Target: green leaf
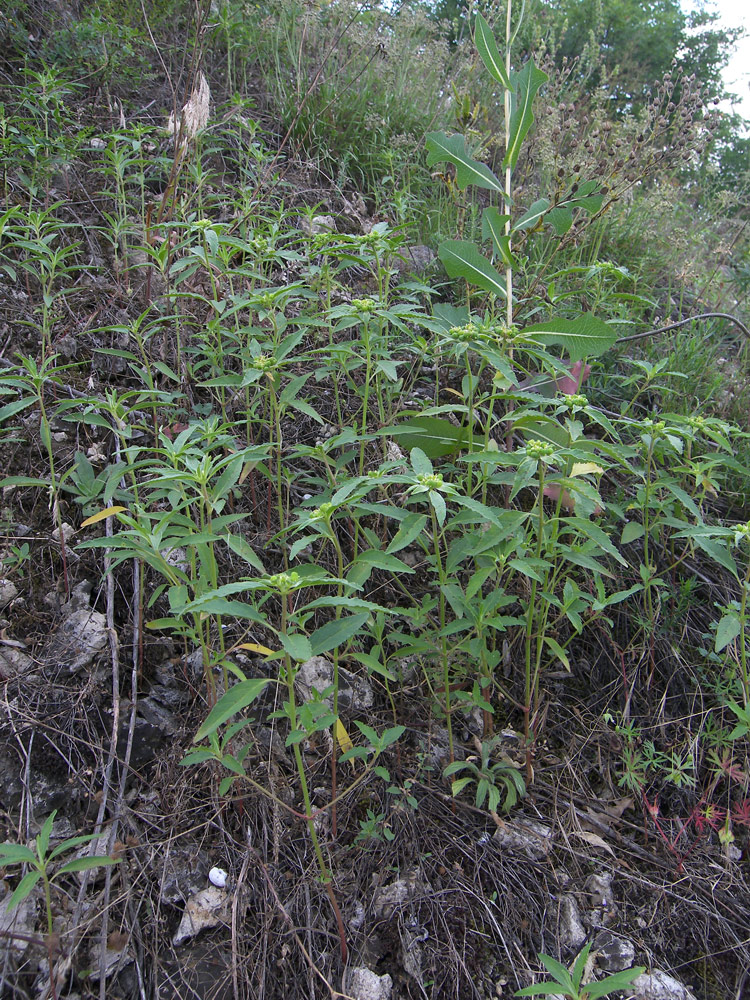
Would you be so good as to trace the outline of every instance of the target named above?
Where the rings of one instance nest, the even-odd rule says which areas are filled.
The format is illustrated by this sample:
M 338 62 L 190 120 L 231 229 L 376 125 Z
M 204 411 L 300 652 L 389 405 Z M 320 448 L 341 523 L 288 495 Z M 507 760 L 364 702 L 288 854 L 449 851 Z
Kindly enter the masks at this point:
M 189 753 L 179 762 L 180 766 L 190 766 L 190 765 L 202 763 L 208 760 L 215 759 L 215 754 L 210 750 L 197 750 Z
M 264 575 L 266 571 L 260 559 L 248 542 L 241 536 L 232 534 L 228 534 L 225 538 L 226 543 L 230 549 L 252 567 Z
M 645 967 L 635 967 L 628 970 L 624 970 L 607 977 L 603 980 L 586 984 L 583 989 L 587 995 L 589 1000 L 598 1000 L 610 993 L 622 990 L 627 990 L 634 980 L 645 972 Z
M 511 90 L 511 83 L 505 66 L 498 50 L 496 42 L 487 22 L 479 12 L 475 20 L 475 43 L 480 56 L 486 67 L 495 80 L 507 90 Z
M 415 570 L 394 556 L 376 549 L 371 549 L 361 552 L 357 557 L 357 562 L 363 562 L 375 568 L 399 574 L 413 574 Z
M 523 332 L 534 340 L 544 345 L 561 345 L 567 352 L 572 362 L 581 360 L 588 356 L 598 356 L 611 348 L 617 340 L 617 335 L 614 329 L 592 314 L 584 313 L 572 320 L 560 319 L 551 319 L 546 322 L 526 327 Z
M 513 226 L 513 231 L 518 231 L 533 227 L 550 208 L 550 203 L 548 199 L 542 198 L 533 203 L 529 208 Z
M 513 86 L 513 95 L 510 128 L 510 139 L 503 165 L 514 169 L 520 153 L 523 142 L 534 120 L 532 108 L 534 98 L 540 88 L 548 79 L 547 74 L 537 68 L 531 57 L 520 71 L 513 74 L 511 82 Z
M 86 857 L 78 858 L 66 863 L 58 870 L 57 874 L 83 871 L 102 866 L 111 866 L 120 863 L 119 860 L 108 856 L 92 856 Z
M 385 749 L 389 746 L 398 741 L 404 733 L 406 729 L 406 727 L 402 725 L 398 725 L 385 730 L 379 740 L 378 746 L 381 751 Z
M 557 236 L 562 236 L 569 231 L 573 223 L 573 216 L 572 209 L 567 206 L 557 206 L 549 211 L 545 220 L 546 223 L 552 226 Z
M 724 567 L 736 577 L 738 577 L 737 566 L 726 545 L 720 541 L 712 539 L 699 535 L 692 536 L 697 546 L 701 549 L 715 561 L 720 565 Z
M 464 777 L 454 780 L 451 784 L 451 791 L 454 798 L 458 796 L 462 790 L 470 784 L 474 780 L 473 777 Z
M 43 479 L 21 476 L 11 476 L 3 479 L 0 483 L 0 489 L 8 486 L 49 487 L 51 483 Z
M 361 613 L 334 619 L 312 633 L 310 639 L 311 655 L 318 655 L 340 646 L 349 640 L 358 632 L 369 617 L 369 612 L 365 611 Z
M 633 521 L 626 523 L 622 532 L 621 544 L 625 545 L 637 540 L 644 536 L 645 532 L 644 526 L 640 522 Z
M 265 618 L 251 605 L 242 602 L 219 597 L 215 597 L 210 599 L 193 602 L 184 609 L 185 612 L 206 614 L 227 615 L 242 619 L 254 621 L 259 624 L 266 624 Z
M 545 954 L 541 953 L 538 958 L 547 970 L 565 990 L 575 992 L 575 987 L 570 973 L 567 968 L 554 958 Z
M 49 854 L 47 861 L 51 861 L 62 854 L 68 852 L 74 848 L 103 836 L 102 833 L 92 833 L 69 838 L 53 849 Z
M 515 421 L 513 427 L 514 431 L 520 431 L 526 439 L 537 439 L 554 445 L 559 448 L 566 448 L 569 442 L 569 436 L 564 427 L 554 419 L 532 413 L 521 417 Z
M 427 521 L 427 515 L 414 512 L 408 515 L 401 523 L 398 531 L 386 549 L 386 553 L 393 553 L 401 550 L 405 548 L 421 534 Z
M 24 845 L 9 843 L 0 844 L 0 867 L 14 864 L 29 863 L 33 863 L 37 860 L 35 854 L 29 848 Z
M 729 612 L 722 617 L 717 625 L 715 641 L 715 652 L 719 653 L 729 645 L 741 633 L 741 623 L 738 615 L 734 612 Z
M 7 404 L 0 408 L 0 422 L 13 416 L 37 402 L 36 397 L 24 397 Z
M 53 825 L 57 810 L 53 810 L 45 821 L 36 839 L 36 844 L 37 854 L 40 860 L 44 859 L 47 853 Z
M 307 636 L 300 633 L 293 633 L 289 634 L 280 634 L 279 638 L 285 650 L 293 660 L 301 662 L 307 661 L 314 655 L 312 649 L 311 643 Z
M 355 724 L 368 742 L 369 746 L 375 746 L 378 742 L 378 738 L 377 734 L 373 728 L 355 719 Z
M 34 870 L 27 873 L 21 880 L 12 895 L 7 905 L 7 909 L 11 910 L 28 896 L 42 876 L 42 873 L 38 870 Z
M 485 209 L 482 218 L 482 240 L 491 239 L 500 258 L 507 267 L 517 268 L 517 262 L 511 251 L 511 240 L 510 235 L 506 235 L 504 229 L 505 224 L 509 219 L 509 215 L 501 215 L 497 208 L 493 206 Z
M 474 160 L 467 150 L 464 136 L 459 134 L 448 137 L 442 132 L 433 132 L 426 135 L 426 145 L 428 150 L 427 165 L 432 166 L 441 162 L 451 162 L 456 168 L 456 181 L 461 190 L 472 184 L 504 195 L 504 188 L 492 171 L 486 165 Z
M 251 704 L 260 694 L 267 684 L 271 683 L 270 679 L 262 678 L 258 679 L 254 678 L 240 682 L 229 689 L 219 700 L 213 708 L 195 736 L 194 742 L 198 742 L 214 732 L 231 717 Z
M 565 651 L 554 638 L 545 635 L 544 642 L 566 669 L 569 673 L 571 671 L 571 667 L 569 659 Z
M 447 513 L 446 503 L 441 493 L 431 490 L 428 493 L 428 498 L 434 510 L 438 522 L 441 527 L 444 525 Z
M 468 429 L 464 426 L 456 426 L 448 420 L 440 417 L 419 415 L 389 429 L 390 435 L 397 438 L 404 447 L 409 450 L 416 446 L 420 447 L 428 457 L 432 459 L 454 454 L 467 448 L 469 437 Z M 480 435 L 474 435 L 474 443 L 479 446 L 483 440 Z
M 526 987 L 516 991 L 513 995 L 520 997 L 542 995 L 552 996 L 558 995 L 562 992 L 574 1000 L 578 1000 L 577 994 L 569 990 L 564 990 L 560 985 L 547 982 Z
M 359 652 L 353 654 L 355 659 L 365 665 L 369 673 L 373 673 L 386 679 L 392 681 L 397 679 L 380 661 L 376 656 L 371 653 L 363 653 Z
M 449 276 L 465 278 L 484 290 L 504 298 L 507 296 L 505 281 L 492 265 L 476 248 L 471 242 L 460 240 L 448 240 L 441 244 L 438 250 L 438 254 Z
M 433 468 L 432 464 L 423 450 L 419 447 L 415 447 L 410 450 L 410 459 L 413 470 L 416 475 L 430 476 L 433 472 Z

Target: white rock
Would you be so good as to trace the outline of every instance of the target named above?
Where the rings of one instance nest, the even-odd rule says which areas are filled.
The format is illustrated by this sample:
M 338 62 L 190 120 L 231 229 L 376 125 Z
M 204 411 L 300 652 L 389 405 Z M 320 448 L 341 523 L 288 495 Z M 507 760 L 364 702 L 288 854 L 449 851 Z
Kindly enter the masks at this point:
M 504 849 L 512 853 L 525 855 L 532 860 L 542 860 L 549 854 L 553 840 L 553 834 L 551 828 L 534 820 L 522 819 L 515 819 L 511 821 L 501 821 L 495 833 L 493 838 Z
M 392 978 L 387 974 L 380 976 L 365 967 L 357 967 L 347 971 L 345 991 L 355 1000 L 390 1000 L 392 993 Z
M 60 527 L 56 527 L 52 532 L 52 539 L 57 542 L 60 542 L 61 538 L 61 532 L 66 544 L 70 540 L 75 533 L 75 529 L 71 525 L 65 522 Z
M 596 962 L 598 967 L 610 973 L 619 972 L 631 968 L 635 959 L 635 947 L 632 940 L 606 930 L 599 933 L 594 940 L 593 947 L 596 954 Z
M 567 894 L 560 898 L 560 910 L 559 933 L 560 942 L 563 947 L 572 951 L 577 951 L 586 941 L 587 934 L 583 925 L 578 905 L 574 896 Z
M 8 890 L 0 901 L 0 932 L 7 941 L 7 946 L 12 954 L 18 957 L 22 956 L 29 947 L 29 941 L 21 937 L 14 937 L 13 933 L 30 936 L 34 934 L 36 923 L 36 907 L 41 891 L 37 888 L 10 911 L 8 907 L 13 891 Z
M 318 215 L 313 218 L 310 226 L 310 230 L 313 235 L 328 232 L 336 232 L 336 224 L 333 215 Z
M 106 619 L 102 613 L 86 608 L 79 608 L 63 620 L 44 650 L 43 659 L 46 663 L 62 665 L 72 674 L 90 664 L 98 652 L 104 649 L 108 642 Z
M 429 887 L 416 869 L 386 886 L 377 887 L 373 894 L 372 903 L 374 913 L 378 919 L 389 918 L 392 914 L 394 907 L 398 906 L 419 895 L 427 895 L 430 891 Z
M 18 590 L 14 583 L 10 580 L 4 578 L 0 580 L 0 605 L 8 604 L 11 601 L 17 596 Z
M 353 911 L 347 922 L 348 927 L 354 931 L 359 931 L 364 924 L 366 916 L 365 908 L 360 900 L 355 901 Z
M 683 984 L 673 977 L 660 970 L 654 970 L 649 973 L 643 973 L 635 979 L 629 990 L 635 1000 L 695 1000 L 694 994 Z
M 304 701 L 311 700 L 313 689 L 320 693 L 333 684 L 333 663 L 324 656 L 314 656 L 299 667 L 295 682 L 300 698 Z M 372 707 L 374 700 L 373 690 L 367 681 L 343 668 L 339 668 L 339 706 L 343 708 L 353 707 L 360 710 Z M 325 703 L 331 707 L 333 700 L 332 695 L 325 699 Z
M 195 936 L 202 930 L 230 924 L 231 918 L 231 896 L 222 889 L 215 886 L 211 886 L 193 895 L 187 902 L 185 910 L 179 926 L 173 938 L 173 944 L 177 946 Z
M 612 875 L 607 872 L 591 874 L 584 884 L 584 888 L 588 892 L 592 908 L 585 913 L 584 920 L 592 928 L 597 929 L 606 927 L 614 922 L 619 912 L 612 885 Z
M 123 968 L 133 963 L 133 957 L 128 951 L 127 946 L 118 949 L 112 948 L 108 944 L 104 954 L 104 975 L 105 979 L 109 979 L 114 972 Z M 100 978 L 99 953 L 99 949 L 93 949 L 91 957 L 92 970 L 89 976 L 89 982 L 98 982 Z
M 0 646 L 0 670 L 5 678 L 13 678 L 22 675 L 30 675 L 35 666 L 34 661 L 26 654 L 19 649 L 5 646 Z
M 208 878 L 212 885 L 223 889 L 226 885 L 228 878 L 228 873 L 223 869 L 216 867 L 212 867 L 208 874 Z

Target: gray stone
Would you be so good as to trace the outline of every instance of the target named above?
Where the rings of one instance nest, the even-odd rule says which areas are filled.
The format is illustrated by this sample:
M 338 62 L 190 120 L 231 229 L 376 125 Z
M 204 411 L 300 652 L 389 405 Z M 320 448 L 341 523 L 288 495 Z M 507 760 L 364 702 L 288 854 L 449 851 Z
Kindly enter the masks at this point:
M 302 701 L 312 700 L 314 690 L 320 694 L 333 684 L 334 674 L 333 663 L 323 656 L 315 656 L 301 664 L 294 682 Z M 341 708 L 353 708 L 359 710 L 370 708 L 374 702 L 374 691 L 368 682 L 343 668 L 339 668 L 339 696 L 338 703 Z M 332 708 L 333 699 L 331 694 L 323 701 Z
M 572 951 L 578 951 L 585 941 L 587 936 L 586 931 L 583 925 L 578 905 L 574 896 L 567 894 L 560 898 L 559 938 L 561 946 L 565 949 Z
M 149 724 L 159 729 L 166 735 L 172 735 L 179 729 L 179 724 L 175 715 L 154 697 L 152 692 L 152 696 L 139 699 L 138 706 L 138 714 Z
M 618 912 L 612 888 L 612 876 L 608 873 L 590 875 L 585 884 L 585 888 L 589 895 L 591 908 L 586 914 L 586 920 L 590 927 L 595 928 L 603 927 L 611 923 L 615 918 Z
M 380 976 L 365 967 L 357 967 L 348 970 L 345 987 L 345 992 L 356 1000 L 390 1000 L 392 993 L 392 978 L 387 974 Z
M 395 258 L 396 268 L 400 275 L 405 276 L 411 274 L 421 274 L 427 271 L 437 260 L 435 252 L 425 245 L 414 245 L 400 248 L 400 257 Z
M 515 854 L 523 854 L 531 860 L 541 860 L 547 857 L 551 849 L 553 841 L 553 833 L 551 828 L 534 820 L 519 817 L 511 821 L 500 821 L 493 838 L 503 849 Z
M 203 930 L 229 924 L 231 920 L 232 896 L 224 890 L 215 886 L 211 885 L 192 896 L 188 900 L 179 926 L 173 938 L 173 944 L 177 946 L 195 936 Z
M 303 218 L 300 219 L 300 229 L 310 235 L 317 235 L 323 233 L 336 231 L 336 223 L 333 215 L 316 215 L 310 220 Z
M 97 654 L 107 646 L 108 638 L 106 619 L 104 615 L 87 607 L 82 607 L 73 612 L 64 619 L 50 639 L 42 655 L 45 665 L 56 668 L 61 667 L 69 673 L 73 674 L 89 666 Z
M 30 942 L 22 937 L 14 937 L 14 932 L 28 937 L 34 935 L 36 923 L 36 910 L 38 901 L 41 896 L 41 890 L 38 886 L 23 900 L 11 910 L 7 908 L 13 892 L 9 889 L 0 900 L 0 934 L 9 944 L 9 951 L 18 958 L 28 950 Z
M 375 889 L 372 899 L 372 905 L 375 916 L 379 919 L 388 919 L 392 914 L 395 908 L 418 896 L 427 894 L 430 890 L 417 870 L 413 870 L 401 878 L 397 879 L 386 886 L 381 886 Z
M 209 854 L 198 847 L 197 842 L 171 846 L 164 858 L 154 859 L 153 869 L 160 885 L 160 898 L 162 902 L 170 904 L 183 903 L 205 887 L 208 872 L 212 866 Z
M 635 945 L 628 939 L 608 931 L 602 931 L 595 938 L 593 942 L 593 948 L 597 955 L 596 960 L 599 967 L 610 973 L 622 971 L 632 967 L 635 957 Z
M 694 994 L 683 984 L 673 977 L 660 970 L 653 970 L 649 973 L 643 973 L 636 978 L 629 989 L 629 993 L 633 996 L 633 1000 L 695 1000 Z
M 14 583 L 10 580 L 3 577 L 0 581 L 0 606 L 3 606 L 9 603 L 18 595 L 18 590 Z
M 9 680 L 24 675 L 29 675 L 35 666 L 33 660 L 25 653 L 21 649 L 8 646 L 4 644 L 0 646 L 0 677 L 4 680 Z
M 401 940 L 401 961 L 405 972 L 419 983 L 423 982 L 423 964 L 424 950 L 422 944 L 429 937 L 426 929 L 418 925 L 414 920 L 408 925 L 400 928 Z

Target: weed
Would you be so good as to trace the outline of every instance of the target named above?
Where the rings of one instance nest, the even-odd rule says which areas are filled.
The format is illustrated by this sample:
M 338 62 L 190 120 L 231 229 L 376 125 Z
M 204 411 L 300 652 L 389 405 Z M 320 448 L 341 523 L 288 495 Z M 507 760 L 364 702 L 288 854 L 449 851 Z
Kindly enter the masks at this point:
M 49 850 L 56 810 L 47 818 L 35 840 L 33 849 L 21 844 L 7 843 L 0 845 L 0 866 L 5 867 L 18 864 L 30 866 L 30 870 L 21 879 L 10 898 L 8 905 L 11 909 L 29 896 L 39 881 L 43 883 L 47 924 L 47 932 L 50 936 L 53 931 L 53 917 L 51 893 L 52 885 L 63 875 L 118 863 L 117 859 L 107 856 L 89 856 L 77 857 L 51 870 L 52 862 L 75 849 L 97 838 L 101 834 L 87 834 L 65 839 L 51 850 Z
M 519 996 L 551 995 L 561 993 L 572 1000 L 595 1000 L 620 990 L 627 989 L 637 977 L 646 970 L 642 967 L 636 967 L 613 974 L 600 981 L 592 981 L 582 985 L 583 974 L 587 971 L 587 963 L 591 946 L 587 943 L 578 955 L 571 971 L 549 955 L 539 954 L 539 960 L 554 979 L 517 990 L 514 995 Z

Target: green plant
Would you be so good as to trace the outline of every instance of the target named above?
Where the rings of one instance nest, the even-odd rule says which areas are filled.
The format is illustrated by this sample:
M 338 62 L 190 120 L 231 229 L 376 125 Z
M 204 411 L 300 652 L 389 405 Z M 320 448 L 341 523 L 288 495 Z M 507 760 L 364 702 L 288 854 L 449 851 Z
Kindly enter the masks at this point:
M 41 292 L 41 303 L 36 311 L 40 314 L 40 323 L 26 321 L 27 325 L 39 330 L 41 336 L 42 362 L 48 357 L 51 347 L 53 326 L 58 317 L 59 304 L 75 290 L 75 283 L 86 268 L 79 262 L 80 241 L 65 242 L 64 237 L 70 226 L 55 215 L 55 210 L 61 208 L 59 202 L 46 210 L 29 210 L 25 217 L 24 225 L 8 231 L 8 249 L 13 251 L 17 258 L 16 268 L 25 275 L 27 292 L 34 283 Z M 59 287 L 61 280 L 65 282 L 64 287 Z
M 644 967 L 636 967 L 613 974 L 600 981 L 592 981 L 582 985 L 583 976 L 586 971 L 591 945 L 587 943 L 577 957 L 571 971 L 549 955 L 539 954 L 539 960 L 554 979 L 517 990 L 513 996 L 557 995 L 561 994 L 574 1000 L 597 1000 L 616 991 L 627 989 L 637 977 L 645 971 Z
M 117 859 L 107 856 L 88 856 L 78 857 L 64 863 L 58 867 L 51 864 L 74 849 L 102 836 L 102 834 L 88 834 L 67 838 L 49 851 L 56 809 L 45 821 L 31 848 L 24 845 L 6 842 L 0 845 L 0 868 L 18 864 L 31 867 L 29 871 L 22 877 L 11 896 L 7 907 L 11 909 L 27 898 L 41 879 L 43 884 L 47 922 L 47 932 L 50 936 L 53 931 L 53 918 L 51 894 L 51 887 L 61 876 L 98 867 L 117 864 Z
M 19 545 L 12 545 L 9 552 L 3 557 L 2 564 L 4 571 L 12 574 L 16 574 L 23 579 L 25 572 L 24 567 L 30 559 L 31 555 L 30 547 L 27 541 Z
M 479 757 L 469 757 L 463 761 L 455 761 L 447 766 L 443 773 L 447 779 L 468 770 L 468 775 L 453 779 L 451 783 L 452 793 L 454 797 L 472 783 L 476 785 L 475 803 L 478 808 L 482 808 L 486 800 L 488 812 L 496 813 L 502 799 L 502 811 L 506 812 L 513 808 L 526 793 L 526 788 L 522 775 L 512 762 L 506 759 L 492 760 L 493 754 L 501 740 L 495 738 L 481 743 L 481 753 Z
M 8 477 L 3 480 L 4 485 L 44 486 L 48 489 L 50 506 L 59 535 L 66 590 L 69 590 L 65 537 L 60 506 L 60 489 L 62 482 L 57 470 L 52 440 L 51 421 L 47 397 L 48 390 L 63 385 L 63 373 L 70 371 L 76 365 L 55 365 L 57 355 L 52 355 L 38 364 L 33 357 L 19 355 L 19 366 L 0 375 L 0 390 L 5 392 L 9 390 L 19 394 L 18 398 L 0 408 L 0 421 L 7 419 L 33 406 L 38 408 L 40 437 L 46 452 L 50 477 L 49 482 L 35 478 L 20 476 Z

